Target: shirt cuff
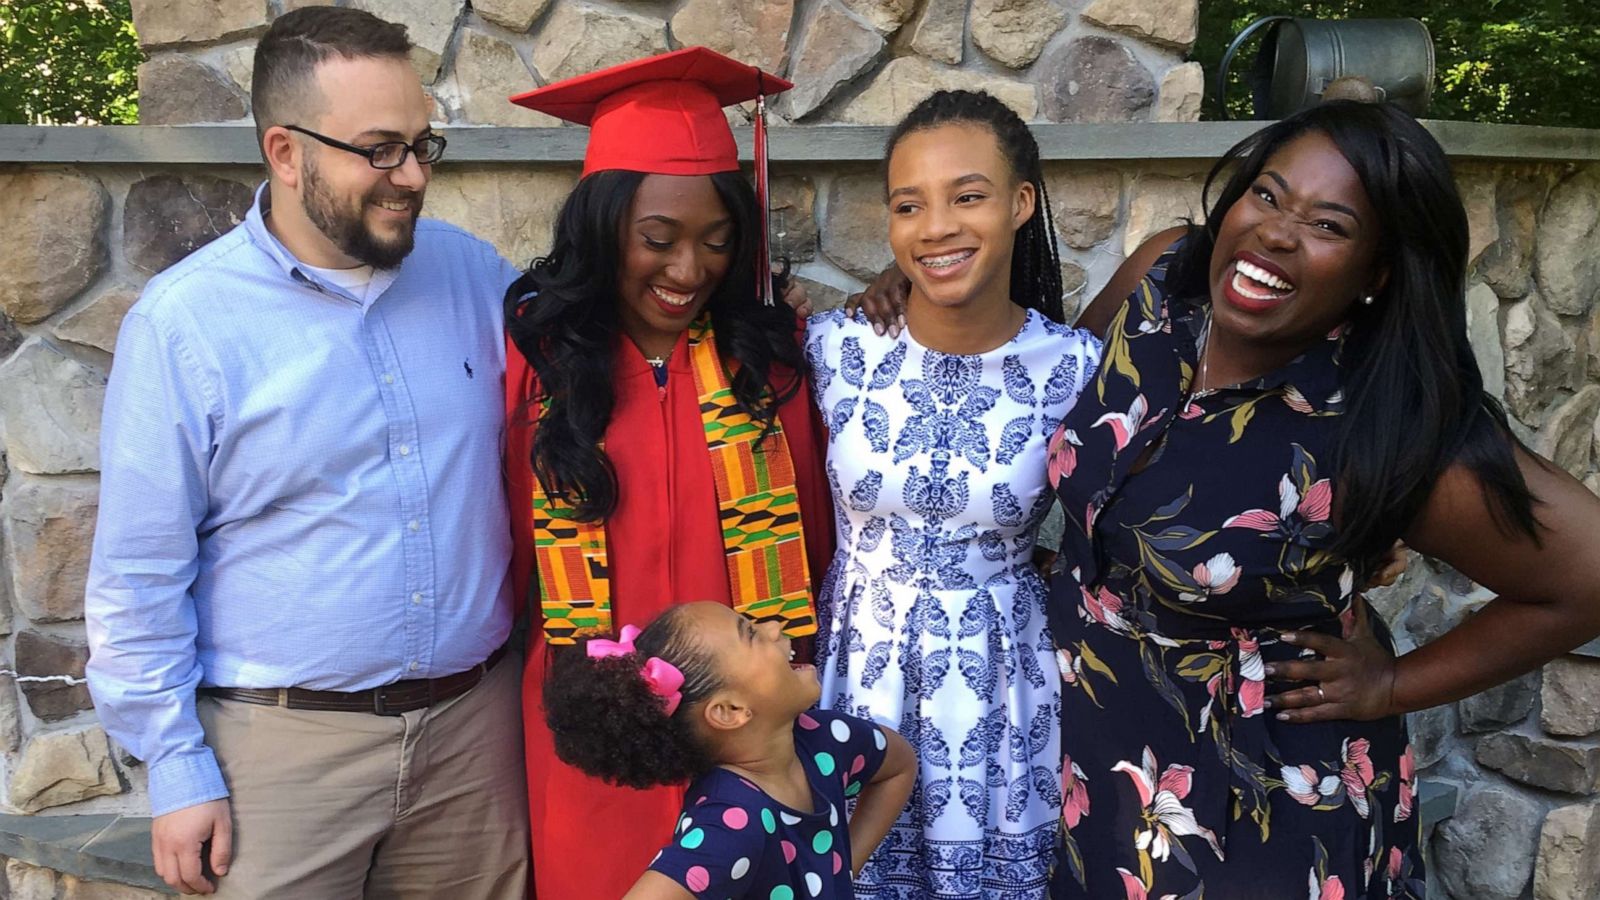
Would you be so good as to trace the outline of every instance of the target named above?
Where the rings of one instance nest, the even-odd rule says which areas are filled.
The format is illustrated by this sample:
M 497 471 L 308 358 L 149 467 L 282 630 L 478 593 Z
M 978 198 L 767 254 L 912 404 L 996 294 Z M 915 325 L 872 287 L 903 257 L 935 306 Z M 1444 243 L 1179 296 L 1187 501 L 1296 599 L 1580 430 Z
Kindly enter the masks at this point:
M 203 746 L 198 749 L 168 756 L 149 768 L 148 785 L 152 816 L 158 816 L 209 801 L 228 797 L 229 793 L 212 750 Z

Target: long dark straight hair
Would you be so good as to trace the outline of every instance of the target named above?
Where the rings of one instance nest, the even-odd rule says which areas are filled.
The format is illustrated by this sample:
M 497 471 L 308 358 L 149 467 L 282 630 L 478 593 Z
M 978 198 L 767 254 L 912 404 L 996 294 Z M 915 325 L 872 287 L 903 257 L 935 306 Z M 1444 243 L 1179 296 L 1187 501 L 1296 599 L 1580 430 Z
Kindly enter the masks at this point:
M 618 244 L 623 222 L 644 174 L 625 171 L 600 171 L 583 178 L 568 197 L 557 220 L 553 248 L 510 287 L 505 297 L 507 334 L 535 372 L 539 395 L 530 399 L 520 414 L 537 421 L 530 461 L 537 478 L 552 492 L 562 492 L 581 521 L 602 521 L 614 511 L 617 500 L 617 473 L 600 445 L 614 408 L 613 364 L 621 323 L 615 286 L 622 259 Z M 798 342 L 796 314 L 784 303 L 764 307 L 755 293 L 756 229 L 760 227 L 754 191 L 743 175 L 729 171 L 708 176 L 733 220 L 732 264 L 706 304 L 719 353 L 734 371 L 731 386 L 739 407 L 758 420 L 767 434 L 775 427 L 779 407 L 798 394 L 807 368 Z
M 1016 178 L 1034 185 L 1036 206 L 1030 219 L 1016 232 L 1011 265 L 1010 296 L 1017 305 L 1036 310 L 1058 324 L 1065 321 L 1061 272 L 1048 196 L 1037 143 L 1026 123 L 1000 100 L 984 91 L 941 90 L 927 97 L 899 122 L 886 143 L 884 154 L 885 177 L 890 157 L 901 140 L 911 133 L 950 124 L 977 125 L 993 133 Z
M 1379 218 L 1379 265 L 1388 267 L 1388 281 L 1371 305 L 1355 303 L 1344 351 L 1345 401 L 1335 459 L 1340 526 L 1336 549 L 1364 575 L 1415 520 L 1445 468 L 1458 461 L 1474 472 L 1503 533 L 1539 539 L 1534 503 L 1512 451 L 1521 445 L 1511 432 L 1502 406 L 1487 394 L 1466 330 L 1465 280 L 1468 249 L 1468 221 L 1442 147 L 1415 119 L 1392 105 L 1333 100 L 1269 125 L 1233 147 L 1212 169 L 1205 184 L 1206 222 L 1192 227 L 1173 269 L 1174 290 L 1183 296 L 1207 296 L 1211 255 L 1224 217 L 1258 177 L 1270 156 L 1298 137 L 1313 131 L 1327 136 L 1355 170 Z M 1210 202 L 1213 186 L 1226 176 L 1214 204 Z

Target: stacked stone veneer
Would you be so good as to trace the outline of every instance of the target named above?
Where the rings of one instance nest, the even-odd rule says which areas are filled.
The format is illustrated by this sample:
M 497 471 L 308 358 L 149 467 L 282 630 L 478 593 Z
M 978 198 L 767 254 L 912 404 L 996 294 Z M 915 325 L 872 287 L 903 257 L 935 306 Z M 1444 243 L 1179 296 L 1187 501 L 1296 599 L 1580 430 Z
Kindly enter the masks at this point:
M 0 803 L 9 811 L 56 814 L 145 811 L 143 770 L 98 727 L 84 686 L 83 581 L 96 509 L 98 421 L 118 323 L 146 279 L 240 221 L 261 172 L 243 167 L 0 165 L 0 273 L 0 635 L 0 668 L 69 680 L 20 683 L 0 675 Z M 503 102 L 510 92 L 682 44 L 705 44 L 787 75 L 801 85 L 775 105 L 780 121 L 889 124 L 936 86 L 985 87 L 1034 120 L 1075 122 L 1193 120 L 1202 93 L 1198 66 L 1181 60 L 1195 33 L 1196 0 L 683 0 L 676 2 L 541 0 L 356 0 L 380 15 L 407 23 L 418 46 L 414 61 L 448 126 L 555 124 Z M 1458 898 L 1592 898 L 1600 886 L 1600 660 L 1571 655 L 1504 688 L 1412 717 L 1422 775 L 1460 787 L 1459 810 L 1432 836 L 1436 894 Z M 1525 439 L 1600 492 L 1600 252 L 1600 166 L 1475 162 L 1457 166 L 1472 223 L 1471 334 L 1491 392 L 1504 399 Z M 248 116 L 248 75 L 254 38 L 291 0 L 134 0 L 135 22 L 151 58 L 141 70 L 141 106 L 145 124 L 242 121 Z M 1127 160 L 1046 164 L 1070 306 L 1084 302 L 1145 235 L 1198 213 L 1202 163 Z M 774 241 L 824 305 L 831 305 L 888 261 L 880 176 L 874 165 L 775 165 Z M 425 211 L 478 232 L 520 264 L 546 248 L 554 215 L 577 176 L 576 165 L 438 166 Z M 1420 560 L 1380 601 L 1405 649 L 1430 641 L 1489 599 L 1463 576 Z M 12 897 L 90 896 L 99 887 L 12 862 Z

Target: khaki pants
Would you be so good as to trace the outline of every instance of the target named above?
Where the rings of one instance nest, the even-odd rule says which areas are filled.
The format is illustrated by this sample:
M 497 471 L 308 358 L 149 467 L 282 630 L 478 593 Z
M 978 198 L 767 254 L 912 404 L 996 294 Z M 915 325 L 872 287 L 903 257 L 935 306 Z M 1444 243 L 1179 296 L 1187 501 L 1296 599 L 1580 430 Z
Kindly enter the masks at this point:
M 469 693 L 430 708 L 391 717 L 365 713 L 292 710 L 201 696 L 199 715 L 230 790 L 234 825 L 234 860 L 215 897 L 232 900 L 348 900 L 400 898 L 466 900 L 522 900 L 527 889 L 529 848 L 519 694 L 521 655 L 512 652 Z

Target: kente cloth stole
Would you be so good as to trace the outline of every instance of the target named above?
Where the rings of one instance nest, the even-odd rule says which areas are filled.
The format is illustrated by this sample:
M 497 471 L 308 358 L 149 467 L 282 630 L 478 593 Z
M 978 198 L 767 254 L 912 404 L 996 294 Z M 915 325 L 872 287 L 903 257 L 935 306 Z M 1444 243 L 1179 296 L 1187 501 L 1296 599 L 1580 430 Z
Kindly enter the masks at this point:
M 691 324 L 687 344 L 708 451 L 712 463 L 726 563 L 735 610 L 756 621 L 780 621 L 787 636 L 798 637 L 816 633 L 816 621 L 810 597 L 810 576 L 803 538 L 794 464 L 780 424 L 757 447 L 762 425 L 738 407 L 727 372 L 719 356 L 708 317 Z M 613 626 L 605 524 L 577 521 L 560 495 L 547 492 L 536 477 L 532 497 L 532 528 L 544 631 L 549 645 L 574 645 L 579 639 L 612 636 Z M 682 602 L 704 598 L 673 598 Z

